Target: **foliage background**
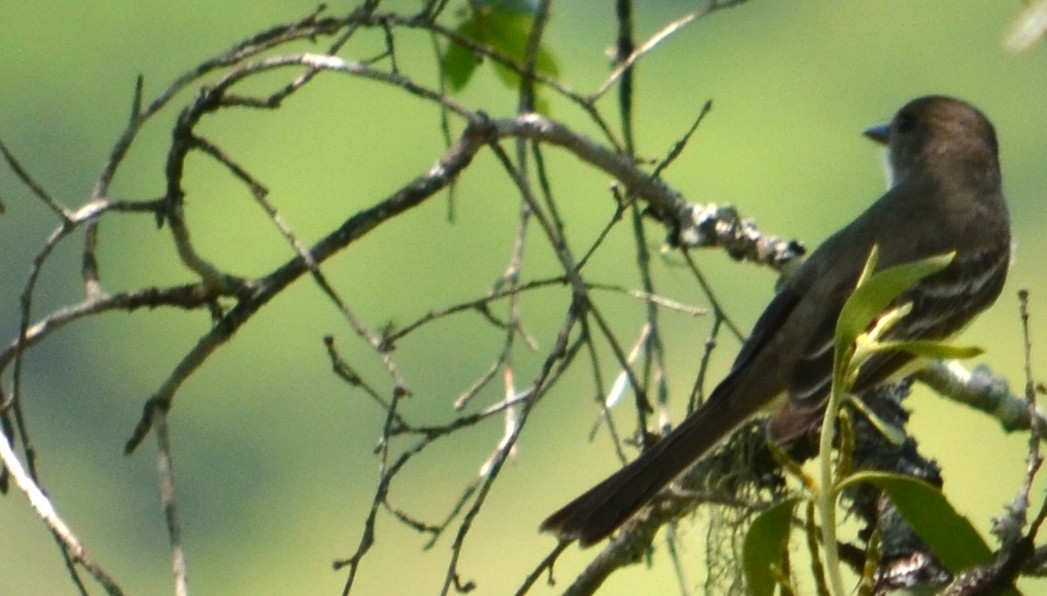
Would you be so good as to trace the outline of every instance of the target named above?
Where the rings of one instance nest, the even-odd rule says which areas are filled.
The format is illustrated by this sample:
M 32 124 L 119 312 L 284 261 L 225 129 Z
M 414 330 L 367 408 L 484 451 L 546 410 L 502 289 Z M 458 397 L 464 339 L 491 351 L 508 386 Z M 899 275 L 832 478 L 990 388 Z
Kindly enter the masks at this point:
M 1019 246 L 1005 296 L 964 337 L 989 349 L 983 360 L 1020 387 L 1021 365 L 1015 290 L 1031 288 L 1035 331 L 1047 300 L 1043 146 L 1047 133 L 1047 48 L 1014 57 L 1001 49 L 1002 34 L 1023 3 L 992 0 L 915 3 L 904 0 L 773 2 L 755 0 L 686 28 L 640 62 L 637 83 L 637 144 L 642 155 L 662 156 L 710 97 L 715 109 L 665 178 L 695 201 L 734 202 L 766 231 L 816 243 L 867 205 L 884 187 L 879 151 L 859 134 L 918 94 L 945 93 L 969 99 L 995 120 L 1001 141 L 1004 176 Z M 197 593 L 333 593 L 345 579 L 329 563 L 354 551 L 376 474 L 371 452 L 383 414 L 332 376 L 319 338 L 333 332 L 351 353 L 351 332 L 313 286 L 301 282 L 269 306 L 183 388 L 171 417 L 179 495 L 193 587 Z M 71 205 L 83 200 L 127 115 L 135 75 L 144 74 L 148 97 L 191 66 L 256 32 L 314 9 L 312 2 L 56 2 L 7 4 L 0 11 L 0 137 L 46 187 Z M 144 400 L 209 323 L 205 314 L 161 311 L 109 316 L 77 324 L 30 353 L 26 404 L 46 484 L 61 511 L 96 557 L 132 594 L 170 591 L 166 541 L 159 512 L 151 443 L 128 459 L 120 452 Z M 392 88 L 345 77 L 328 77 L 275 114 L 246 112 L 211 123 L 213 136 L 264 179 L 290 224 L 307 240 L 426 169 L 442 151 L 435 109 Z M 412 319 L 430 308 L 481 294 L 505 267 L 517 198 L 488 155 L 460 181 L 456 224 L 445 221 L 446 202 L 430 201 L 323 268 L 371 325 Z M 485 594 L 510 592 L 552 544 L 534 529 L 545 514 L 616 466 L 606 441 L 585 442 L 594 412 L 585 374 L 577 372 L 536 413 L 464 552 L 463 568 Z M 993 422 L 920 391 L 912 401 L 916 436 L 945 469 L 946 493 L 987 534 L 990 518 L 1017 491 L 1024 465 L 1024 438 L 1004 436 Z M 188 179 L 190 220 L 198 243 L 222 264 L 246 275 L 261 273 L 290 255 L 238 184 L 199 158 Z M 499 340 L 476 321 L 465 318 L 432 329 L 397 352 L 408 375 L 427 390 L 410 402 L 412 416 L 447 420 L 451 401 L 486 365 Z M 17 492 L 0 501 L 0 593 L 73 593 L 51 539 Z M 19 293 L 31 258 L 54 225 L 53 217 L 6 172 L 0 174 L 0 331 L 5 342 L 16 335 Z M 615 37 L 611 2 L 578 0 L 557 3 L 546 44 L 559 60 L 561 78 L 577 89 L 594 89 L 608 73 L 605 51 Z M 450 536 L 423 554 L 423 538 L 386 519 L 379 526 L 379 544 L 364 562 L 360 593 L 425 593 L 436 589 L 444 573 Z M 166 235 L 141 217 L 126 216 L 103 226 L 102 277 L 112 289 L 185 280 Z M 428 519 L 441 518 L 501 434 L 497 425 L 484 427 L 430 457 L 399 482 L 397 502 Z M 590 242 L 611 211 L 606 179 L 556 154 L 550 161 L 576 249 Z M 773 274 L 708 251 L 699 259 L 735 319 L 748 328 L 772 292 Z M 161 194 L 164 151 L 175 109 L 140 139 L 113 190 L 132 199 Z M 708 320 L 669 318 L 674 388 L 685 394 Z M 36 313 L 73 301 L 80 293 L 75 241 L 46 269 Z M 639 567 L 615 576 L 606 593 L 660 592 L 676 585 L 669 567 L 659 558 L 652 573 Z M 484 70 L 461 99 L 498 116 L 512 114 L 516 99 Z M 692 2 L 636 3 L 640 40 L 692 7 Z M 636 286 L 621 263 L 633 261 L 623 232 L 593 265 L 609 281 Z M 433 81 L 428 38 L 401 39 L 405 72 Z M 524 320 L 538 333 L 554 330 L 561 301 L 525 300 Z M 691 303 L 699 300 L 683 272 L 666 265 L 658 270 L 663 293 Z M 637 304 L 622 299 L 614 312 L 623 333 L 639 323 Z M 552 270 L 550 256 L 537 249 L 524 274 L 535 278 Z M 556 567 L 564 581 L 593 553 L 574 551 Z M 580 123 L 572 107 L 553 99 L 553 117 Z M 715 365 L 725 371 L 737 346 L 724 342 Z M 701 531 L 696 529 L 686 559 L 700 560 Z M 352 5 L 336 0 L 329 10 L 342 13 Z

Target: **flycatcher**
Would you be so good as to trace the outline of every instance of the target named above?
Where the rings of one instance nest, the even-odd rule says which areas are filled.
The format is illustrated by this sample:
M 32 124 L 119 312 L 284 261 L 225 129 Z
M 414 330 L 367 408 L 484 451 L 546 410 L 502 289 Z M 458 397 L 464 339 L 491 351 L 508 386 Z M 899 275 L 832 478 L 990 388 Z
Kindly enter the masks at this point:
M 768 422 L 769 433 L 779 441 L 804 434 L 821 415 L 830 390 L 835 328 L 842 306 L 852 292 L 874 244 L 878 246 L 880 269 L 954 252 L 955 258 L 947 268 L 918 282 L 887 308 L 910 302 L 913 308 L 889 333 L 887 340 L 939 340 L 951 337 L 996 300 L 1003 287 L 1009 265 L 1011 241 L 1009 215 L 1002 192 L 996 133 L 990 121 L 973 106 L 951 97 L 932 96 L 916 99 L 901 108 L 889 123 L 867 129 L 864 135 L 887 146 L 891 180 L 889 190 L 852 222 L 826 240 L 792 276 L 761 315 L 728 374 L 699 409 L 632 462 L 546 519 L 539 528 L 588 546 L 608 536 L 673 479 L 745 421 L 779 401 L 785 404 Z M 852 391 L 860 393 L 893 378 L 914 358 L 908 352 L 887 352 L 876 355 L 863 364 Z

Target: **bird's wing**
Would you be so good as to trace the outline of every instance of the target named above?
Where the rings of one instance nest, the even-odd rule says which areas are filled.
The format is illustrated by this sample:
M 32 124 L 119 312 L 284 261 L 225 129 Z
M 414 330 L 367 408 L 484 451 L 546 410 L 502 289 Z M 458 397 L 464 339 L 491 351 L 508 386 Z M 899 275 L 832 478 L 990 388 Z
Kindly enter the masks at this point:
M 1007 269 L 1009 255 L 1006 251 L 988 250 L 966 255 L 958 255 L 955 261 L 945 270 L 927 278 L 899 298 L 895 304 L 912 303 L 912 310 L 887 335 L 888 340 L 902 341 L 923 340 L 945 340 L 955 335 L 979 312 L 996 300 L 1004 285 Z M 861 392 L 887 380 L 914 357 L 906 352 L 894 351 L 876 354 L 863 364 L 854 385 L 855 392 Z
M 731 373 L 745 368 L 779 330 L 803 297 L 803 290 L 788 284 L 777 293 L 756 322 L 750 335 L 741 348 L 732 366 Z
M 895 341 L 944 340 L 958 333 L 973 316 L 993 302 L 1000 293 L 1006 278 L 1008 251 L 993 249 L 959 256 L 947 269 L 925 279 L 921 283 L 905 292 L 889 306 L 887 310 L 908 303 L 912 304 L 912 310 L 888 332 L 885 339 Z M 826 301 L 826 311 L 832 311 L 833 315 L 822 319 L 818 329 L 812 333 L 792 371 L 789 381 L 789 404 L 771 423 L 772 435 L 781 440 L 793 438 L 807 431 L 812 423 L 820 417 L 820 410 L 831 387 L 831 378 L 835 321 L 849 292 L 839 295 L 839 301 Z M 903 351 L 888 351 L 875 354 L 863 363 L 851 391 L 859 394 L 891 379 L 906 368 L 915 359 L 911 353 Z

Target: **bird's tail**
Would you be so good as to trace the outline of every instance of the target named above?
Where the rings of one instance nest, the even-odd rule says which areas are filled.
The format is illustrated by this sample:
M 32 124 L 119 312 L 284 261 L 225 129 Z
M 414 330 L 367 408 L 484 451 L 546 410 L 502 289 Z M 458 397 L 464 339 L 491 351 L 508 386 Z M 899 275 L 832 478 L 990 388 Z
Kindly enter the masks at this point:
M 708 401 L 670 433 L 641 454 L 638 458 L 566 505 L 541 523 L 540 530 L 554 532 L 563 540 L 577 539 L 583 547 L 596 543 L 611 533 L 677 476 L 748 418 L 751 413 L 740 407 L 718 388 Z

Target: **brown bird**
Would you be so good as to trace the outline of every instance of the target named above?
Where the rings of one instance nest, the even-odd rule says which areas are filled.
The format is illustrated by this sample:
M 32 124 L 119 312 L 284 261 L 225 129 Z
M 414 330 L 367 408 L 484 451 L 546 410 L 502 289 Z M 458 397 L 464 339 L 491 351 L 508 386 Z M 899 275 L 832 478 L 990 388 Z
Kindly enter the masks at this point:
M 1002 192 L 996 133 L 990 121 L 976 108 L 960 100 L 936 95 L 915 99 L 900 109 L 889 123 L 870 128 L 863 134 L 887 146 L 892 185 L 887 192 L 852 222 L 826 240 L 781 288 L 759 319 L 728 374 L 699 409 L 633 461 L 544 520 L 539 529 L 556 533 L 563 540 L 577 539 L 584 546 L 600 541 L 620 526 L 659 491 L 745 421 L 779 403 L 785 405 L 769 420 L 769 431 L 775 439 L 788 439 L 806 432 L 822 412 L 830 390 L 835 326 L 843 304 L 851 294 L 874 244 L 879 250 L 878 270 L 956 251 L 954 259 L 944 270 L 925 278 L 901 295 L 890 308 L 910 301 L 913 309 L 888 333 L 887 340 L 939 340 L 951 337 L 996 300 L 1003 287 L 1009 265 L 1011 241 L 1009 215 Z M 908 352 L 886 352 L 874 356 L 862 365 L 852 392 L 859 393 L 898 377 L 914 359 Z

